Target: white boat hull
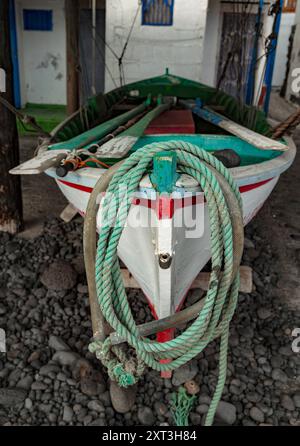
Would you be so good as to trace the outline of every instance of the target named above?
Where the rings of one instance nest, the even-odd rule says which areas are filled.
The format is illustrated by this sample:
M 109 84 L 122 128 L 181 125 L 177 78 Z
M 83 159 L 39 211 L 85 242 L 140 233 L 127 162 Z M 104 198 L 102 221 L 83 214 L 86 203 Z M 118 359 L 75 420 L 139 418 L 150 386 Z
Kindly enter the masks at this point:
M 138 283 L 149 301 L 156 318 L 163 318 L 179 310 L 192 283 L 211 257 L 210 244 L 210 230 L 208 210 L 202 193 L 198 193 L 192 198 L 190 193 L 185 194 L 185 200 L 175 192 L 169 199 L 156 196 L 154 191 L 149 189 L 147 193 L 145 191 L 138 193 L 130 211 L 127 224 L 120 240 L 118 251 L 119 256 Z M 243 203 L 244 225 L 248 224 L 261 208 L 271 193 L 277 183 L 279 176 L 240 187 Z M 67 181 L 56 178 L 57 184 L 70 203 L 84 216 L 91 191 L 96 182 L 96 178 L 88 178 L 88 171 L 93 169 L 84 169 L 79 173 L 82 177 L 85 170 L 87 175 L 84 182 L 74 182 L 69 176 Z M 158 259 L 160 254 L 169 254 L 172 258 L 171 266 L 167 269 L 161 269 Z M 101 212 L 98 216 L 98 230 L 101 230 Z M 192 227 L 196 217 L 197 225 Z
M 129 214 L 127 223 L 119 243 L 118 254 L 146 296 L 156 318 L 163 318 L 179 310 L 192 283 L 211 257 L 210 244 L 210 230 L 208 209 L 198 183 L 183 174 L 176 184 L 177 190 L 169 197 L 158 196 L 153 188 L 148 176 L 142 180 Z M 244 225 L 248 224 L 262 207 L 276 185 L 281 174 L 287 170 L 293 162 L 296 154 L 296 148 L 292 138 L 286 138 L 289 149 L 276 158 L 257 164 L 230 169 L 231 174 L 240 190 L 242 196 Z M 70 203 L 84 216 L 91 193 L 96 183 L 105 170 L 94 168 L 84 168 L 71 173 L 64 179 L 57 177 L 55 168 L 50 168 L 45 172 L 54 178 L 62 192 Z M 160 255 L 170 255 L 172 261 L 167 269 L 161 268 Z M 98 218 L 98 230 L 101 231 L 101 206 Z M 196 220 L 197 225 L 194 229 L 191 224 Z M 161 339 L 167 340 L 171 333 Z

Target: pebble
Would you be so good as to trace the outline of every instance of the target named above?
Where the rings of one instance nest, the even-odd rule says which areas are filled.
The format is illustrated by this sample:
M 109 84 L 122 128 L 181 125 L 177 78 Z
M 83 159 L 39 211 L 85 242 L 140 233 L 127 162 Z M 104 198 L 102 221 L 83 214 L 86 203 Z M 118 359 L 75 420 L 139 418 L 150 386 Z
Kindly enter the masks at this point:
M 24 390 L 28 390 L 30 389 L 33 382 L 33 378 L 32 377 L 28 375 L 20 380 L 17 384 L 17 388 L 24 389 Z
M 71 423 L 73 419 L 74 413 L 71 407 L 69 406 L 65 406 L 63 412 L 63 421 L 67 423 Z
M 110 392 L 107 392 L 109 397 L 111 401 L 112 406 L 117 413 L 124 414 L 130 411 L 134 405 L 137 391 L 137 386 L 132 386 L 128 388 L 124 389 L 119 387 L 113 380 L 110 384 Z M 109 401 L 106 402 L 109 403 Z
M 77 278 L 77 274 L 72 265 L 62 260 L 59 260 L 54 262 L 46 268 L 41 277 L 41 282 L 47 289 L 55 291 L 66 290 L 70 290 L 76 286 Z
M 216 419 L 219 421 L 228 425 L 233 425 L 236 421 L 237 416 L 236 411 L 236 407 L 232 404 L 224 401 L 220 401 L 216 413 Z
M 261 307 L 257 309 L 257 314 L 259 318 L 259 319 L 264 320 L 269 319 L 272 315 L 272 310 L 269 308 Z
M 42 376 L 48 376 L 53 373 L 56 374 L 60 371 L 60 367 L 56 364 L 52 363 L 48 363 L 48 364 L 41 367 L 39 371 L 39 374 Z
M 104 412 L 105 412 L 105 409 L 102 403 L 96 400 L 93 400 L 89 402 L 87 407 L 88 407 L 89 410 L 94 411 L 99 413 Z
M 27 410 L 31 410 L 33 406 L 33 403 L 31 399 L 30 398 L 26 398 L 25 403 L 25 407 Z
M 292 398 L 288 395 L 282 395 L 281 400 L 281 406 L 287 410 L 291 412 L 293 412 L 295 409 L 295 405 Z
M 264 413 L 257 407 L 252 407 L 250 410 L 250 416 L 252 419 L 253 420 L 259 423 L 264 423 L 265 419 Z
M 70 349 L 68 345 L 60 338 L 56 336 L 50 336 L 48 346 L 56 351 L 69 351 Z
M 42 382 L 33 382 L 33 385 L 32 383 L 31 389 L 36 391 L 39 390 L 45 390 L 47 389 L 47 385 Z
M 300 407 L 300 393 L 296 393 L 295 395 L 294 393 L 293 399 L 295 406 L 295 407 L 299 409 Z
M 71 366 L 79 359 L 79 355 L 76 353 L 68 351 L 57 351 L 52 358 L 53 361 L 56 362 L 62 366 Z
M 27 393 L 28 392 L 23 389 L 13 388 L 10 389 L 6 388 L 0 388 L 0 406 L 9 407 L 13 407 L 21 403 L 26 399 Z
M 275 381 L 279 381 L 283 383 L 286 383 L 288 379 L 286 373 L 280 369 L 274 369 L 272 372 L 272 379 Z
M 154 424 L 155 420 L 155 418 L 153 412 L 149 407 L 143 406 L 138 409 L 138 411 L 137 416 L 140 423 L 145 426 L 151 426 Z
M 172 380 L 172 384 L 175 386 L 179 386 L 185 383 L 194 379 L 198 372 L 198 367 L 196 361 L 190 361 L 189 363 L 175 370 L 173 374 Z

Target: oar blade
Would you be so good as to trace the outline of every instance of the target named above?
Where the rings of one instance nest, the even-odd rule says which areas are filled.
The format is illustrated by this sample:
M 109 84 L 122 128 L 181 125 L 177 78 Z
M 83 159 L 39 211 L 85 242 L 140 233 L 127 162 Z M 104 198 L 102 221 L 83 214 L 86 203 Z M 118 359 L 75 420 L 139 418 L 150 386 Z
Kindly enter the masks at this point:
M 9 174 L 18 175 L 32 175 L 39 174 L 44 172 L 49 168 L 58 166 L 60 163 L 70 152 L 65 150 L 55 150 L 51 151 L 46 151 L 31 159 L 10 170 Z

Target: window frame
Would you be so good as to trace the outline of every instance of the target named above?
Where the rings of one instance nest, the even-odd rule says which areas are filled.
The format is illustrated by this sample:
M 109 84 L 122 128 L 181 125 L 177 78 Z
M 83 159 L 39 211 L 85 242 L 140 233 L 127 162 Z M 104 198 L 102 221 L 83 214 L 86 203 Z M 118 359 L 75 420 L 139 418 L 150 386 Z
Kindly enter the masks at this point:
M 23 8 L 23 30 L 26 31 L 49 32 L 53 31 L 53 9 L 41 9 L 27 8 Z M 34 27 L 33 22 L 38 19 L 38 14 L 44 15 L 43 20 L 43 28 L 38 21 Z M 33 16 L 36 15 L 36 17 Z
M 147 6 L 147 0 L 142 0 L 142 10 L 141 25 L 144 26 L 153 26 L 166 27 L 173 26 L 174 22 L 174 8 L 175 0 L 162 0 L 167 3 L 171 2 L 171 5 L 167 4 L 167 5 L 170 9 L 170 23 L 164 24 L 165 23 L 154 22 L 150 22 L 152 23 L 145 22 L 145 15 L 149 6 L 148 4 Z M 152 4 L 153 3 L 158 0 L 150 0 Z

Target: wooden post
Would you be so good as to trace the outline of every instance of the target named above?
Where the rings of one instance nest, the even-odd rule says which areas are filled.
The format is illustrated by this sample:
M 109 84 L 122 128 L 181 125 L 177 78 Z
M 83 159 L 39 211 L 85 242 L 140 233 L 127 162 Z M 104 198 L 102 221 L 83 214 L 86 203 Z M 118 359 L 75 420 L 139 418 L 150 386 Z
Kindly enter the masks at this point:
M 67 53 L 67 113 L 70 115 L 77 111 L 79 107 L 79 0 L 65 0 L 66 33 Z
M 15 116 L 6 108 L 0 104 L 0 231 L 16 234 L 22 227 L 22 203 L 21 184 L 20 177 L 9 174 L 9 170 L 19 164 L 19 148 L 18 135 Z M 14 103 L 13 86 L 13 72 L 11 54 L 9 26 L 9 0 L 0 0 L 0 68 L 4 69 L 6 73 L 6 92 L 1 94 L 9 103 Z

